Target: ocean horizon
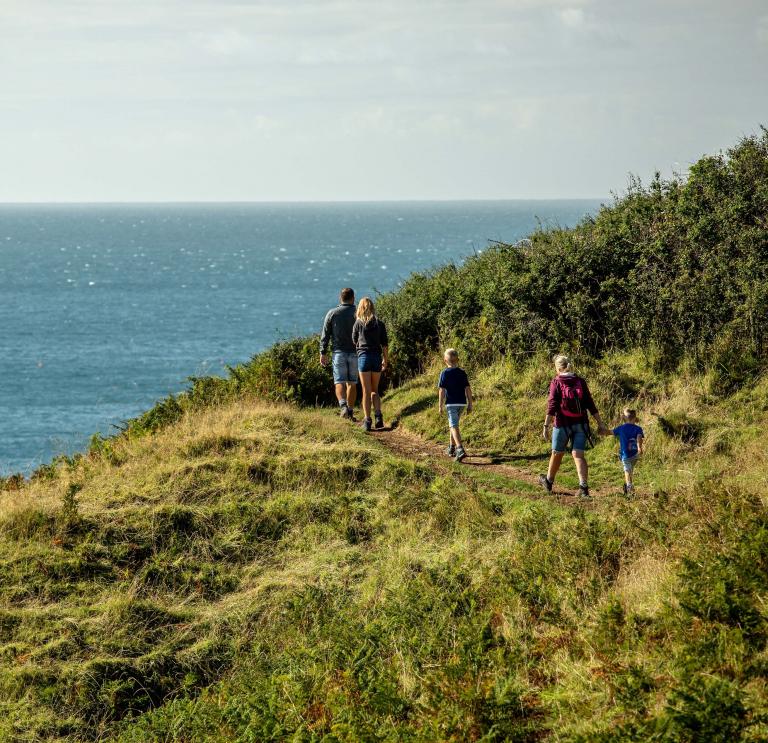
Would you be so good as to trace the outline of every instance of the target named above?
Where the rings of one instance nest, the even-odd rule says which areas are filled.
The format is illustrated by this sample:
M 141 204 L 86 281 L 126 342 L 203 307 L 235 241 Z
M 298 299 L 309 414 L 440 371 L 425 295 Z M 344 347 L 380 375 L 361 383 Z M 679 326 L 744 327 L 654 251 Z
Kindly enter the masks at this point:
M 319 331 L 325 311 L 336 303 L 340 287 L 351 284 L 359 297 L 393 290 L 412 273 L 461 260 L 495 241 L 516 242 L 540 226 L 571 226 L 587 215 L 595 213 L 604 199 L 503 200 L 236 202 L 0 203 L 0 323 L 0 409 L 4 425 L 0 431 L 0 474 L 29 473 L 55 456 L 82 450 L 93 433 L 107 435 L 161 398 L 185 388 L 187 377 L 224 373 L 280 339 Z

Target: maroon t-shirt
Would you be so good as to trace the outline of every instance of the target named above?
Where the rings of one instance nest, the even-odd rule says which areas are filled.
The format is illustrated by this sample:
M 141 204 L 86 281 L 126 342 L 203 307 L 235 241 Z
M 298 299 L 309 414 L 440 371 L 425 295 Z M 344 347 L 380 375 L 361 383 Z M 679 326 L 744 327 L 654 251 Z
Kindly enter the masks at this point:
M 586 423 L 588 419 L 587 412 L 597 415 L 597 410 L 585 379 L 573 374 L 557 375 L 550 384 L 547 410 L 547 414 L 555 417 L 554 425 L 559 428 L 577 423 Z M 579 381 L 582 385 L 583 395 L 580 400 L 581 407 L 584 413 L 580 418 L 563 414 L 561 407 L 563 387 L 574 387 Z

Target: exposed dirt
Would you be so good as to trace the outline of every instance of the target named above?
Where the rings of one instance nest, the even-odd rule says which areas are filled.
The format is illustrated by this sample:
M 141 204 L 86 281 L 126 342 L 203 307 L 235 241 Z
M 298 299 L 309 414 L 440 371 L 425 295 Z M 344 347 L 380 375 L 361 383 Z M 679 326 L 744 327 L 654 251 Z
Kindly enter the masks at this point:
M 392 425 L 378 430 L 372 430 L 371 434 L 383 445 L 398 455 L 410 459 L 423 462 L 441 473 L 457 472 L 457 468 L 446 454 L 446 447 L 426 440 L 416 434 L 405 429 L 395 420 Z M 488 456 L 482 452 L 474 452 L 470 450 L 467 457 L 459 464 L 461 468 L 480 468 L 484 471 L 540 487 L 537 474 L 518 466 L 499 462 L 497 458 Z M 588 506 L 592 499 L 579 498 L 574 492 L 556 488 L 548 495 L 542 487 L 540 496 L 520 492 L 509 486 L 497 489 L 530 498 L 555 500 L 563 504 L 578 504 Z M 608 490 L 600 489 L 591 490 L 592 497 L 597 497 L 616 494 L 616 488 Z

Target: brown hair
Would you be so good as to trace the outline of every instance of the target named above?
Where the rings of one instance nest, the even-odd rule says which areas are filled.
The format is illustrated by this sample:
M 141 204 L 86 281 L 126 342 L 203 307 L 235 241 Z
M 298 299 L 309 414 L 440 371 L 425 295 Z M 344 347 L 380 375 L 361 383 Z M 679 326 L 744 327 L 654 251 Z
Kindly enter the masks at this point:
M 349 303 L 354 301 L 354 290 L 348 287 L 342 289 L 340 293 L 340 299 L 342 303 Z
M 365 297 L 359 302 L 355 316 L 363 323 L 367 325 L 371 320 L 375 318 L 375 308 L 374 304 L 370 298 Z

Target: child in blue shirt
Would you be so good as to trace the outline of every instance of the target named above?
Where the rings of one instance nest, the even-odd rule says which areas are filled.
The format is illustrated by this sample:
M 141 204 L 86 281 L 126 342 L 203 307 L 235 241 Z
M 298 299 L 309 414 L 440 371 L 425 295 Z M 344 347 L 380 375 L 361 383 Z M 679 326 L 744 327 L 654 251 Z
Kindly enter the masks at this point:
M 619 454 L 623 467 L 625 476 L 624 493 L 628 496 L 634 492 L 633 479 L 633 470 L 638 458 L 643 454 L 644 442 L 644 435 L 643 430 L 637 423 L 636 411 L 632 409 L 624 409 L 622 415 L 624 423 L 613 429 L 612 434 L 619 439 L 620 450 Z
M 442 413 L 444 407 L 447 412 L 450 436 L 450 442 L 447 451 L 448 456 L 454 457 L 456 462 L 461 462 L 466 456 L 459 429 L 459 419 L 464 409 L 470 413 L 472 409 L 472 392 L 466 372 L 458 366 L 458 354 L 455 349 L 450 348 L 445 351 L 444 360 L 446 367 L 441 373 L 438 384 L 439 392 L 439 412 Z

